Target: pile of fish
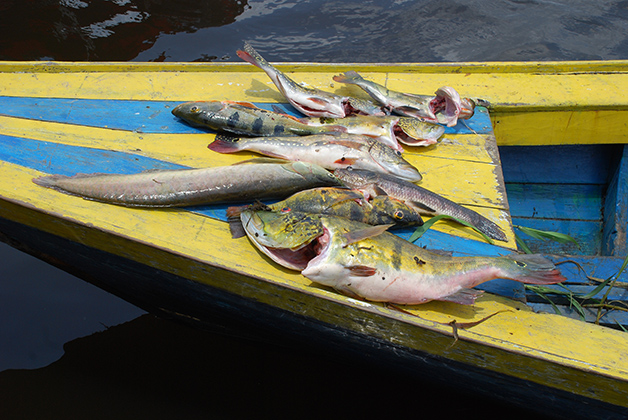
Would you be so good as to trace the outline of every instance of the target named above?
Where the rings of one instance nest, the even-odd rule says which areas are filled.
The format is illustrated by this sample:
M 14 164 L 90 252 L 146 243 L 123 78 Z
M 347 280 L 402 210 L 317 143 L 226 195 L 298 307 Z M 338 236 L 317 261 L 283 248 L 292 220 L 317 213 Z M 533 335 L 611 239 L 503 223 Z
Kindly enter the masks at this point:
M 230 166 L 212 168 L 152 171 L 132 175 L 106 174 L 53 175 L 33 179 L 36 184 L 88 199 L 132 207 L 164 207 L 219 203 L 245 203 L 228 208 L 227 213 L 234 238 L 246 235 L 256 247 L 280 265 L 298 271 L 314 282 L 330 286 L 345 294 L 369 300 L 413 305 L 432 300 L 447 300 L 465 304 L 473 303 L 479 292 L 469 288 L 495 278 L 506 278 L 528 283 L 549 284 L 565 280 L 553 264 L 540 256 L 468 257 L 450 257 L 427 251 L 388 232 L 391 227 L 423 224 L 421 215 L 446 214 L 470 224 L 493 239 L 506 241 L 506 236 L 498 225 L 486 218 L 415 184 L 422 178 L 418 170 L 403 158 L 403 144 L 417 146 L 436 144 L 446 128 L 473 115 L 475 103 L 446 86 L 439 88 L 434 95 L 415 95 L 393 91 L 363 78 L 353 70 L 334 76 L 334 81 L 360 86 L 374 101 L 335 94 L 301 86 L 270 64 L 246 42 L 238 57 L 264 70 L 288 102 L 307 117 L 297 118 L 276 109 L 269 111 L 246 102 L 224 101 L 199 101 L 180 104 L 171 112 L 187 123 L 217 132 L 208 149 L 220 153 L 251 151 L 267 156 Z M 273 204 L 264 200 L 282 200 Z

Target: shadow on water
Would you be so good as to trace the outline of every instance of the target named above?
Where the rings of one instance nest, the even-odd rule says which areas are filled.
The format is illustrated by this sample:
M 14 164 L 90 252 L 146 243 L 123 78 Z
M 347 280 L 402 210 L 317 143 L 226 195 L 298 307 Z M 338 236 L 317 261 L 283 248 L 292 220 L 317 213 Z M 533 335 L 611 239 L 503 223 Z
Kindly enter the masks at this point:
M 128 322 L 66 343 L 64 357 L 46 367 L 33 370 L 7 370 L 0 373 L 0 418 L 57 419 L 83 418 L 96 419 L 131 419 L 270 418 L 355 418 L 378 415 L 423 415 L 431 410 L 447 415 L 443 418 L 492 418 L 496 413 L 515 419 L 533 415 L 523 410 L 490 400 L 462 394 L 451 395 L 449 390 L 430 384 L 429 380 L 418 382 L 371 365 L 332 358 L 314 351 L 250 341 L 199 330 L 147 314 Z

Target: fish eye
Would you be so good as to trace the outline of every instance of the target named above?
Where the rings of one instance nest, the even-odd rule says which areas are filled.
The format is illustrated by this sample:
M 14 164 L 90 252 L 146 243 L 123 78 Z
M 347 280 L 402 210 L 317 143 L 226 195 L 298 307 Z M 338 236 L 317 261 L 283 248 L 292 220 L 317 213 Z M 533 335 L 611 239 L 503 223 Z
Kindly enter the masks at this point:
M 397 156 L 401 156 L 403 154 L 399 151 L 395 151 L 397 155 Z
M 194 112 L 195 113 L 199 111 L 199 107 L 195 105 L 196 106 L 192 106 L 190 109 L 190 112 Z
M 516 264 L 521 267 L 526 267 L 527 265 L 526 263 L 519 261 L 515 261 Z
M 403 211 L 399 210 L 396 210 L 393 215 L 396 219 L 401 219 L 405 216 L 404 215 Z
M 283 213 L 287 213 L 291 211 L 292 210 L 288 207 L 285 207 L 281 209 L 282 214 Z

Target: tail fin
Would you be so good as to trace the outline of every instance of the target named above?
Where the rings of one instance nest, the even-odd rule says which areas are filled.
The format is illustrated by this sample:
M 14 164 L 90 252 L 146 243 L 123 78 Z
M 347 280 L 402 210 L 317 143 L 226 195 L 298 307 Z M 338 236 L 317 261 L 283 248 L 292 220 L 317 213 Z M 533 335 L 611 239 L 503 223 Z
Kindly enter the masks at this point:
M 239 215 L 234 217 L 228 217 L 227 220 L 229 224 L 230 231 L 233 239 L 236 239 L 247 235 Z
M 365 80 L 355 71 L 351 70 L 342 74 L 334 76 L 333 80 L 341 83 L 356 84 L 363 80 Z
M 508 270 L 509 278 L 523 283 L 534 284 L 552 284 L 559 283 L 566 280 L 566 279 L 551 261 L 537 254 L 512 254 L 505 257 L 512 261 L 512 270 Z
M 231 206 L 226 209 L 226 214 L 227 218 L 237 217 L 238 219 L 240 216 L 241 212 L 249 207 L 248 205 L 243 205 L 245 206 Z
M 56 188 L 58 185 L 58 181 L 61 179 L 66 179 L 70 177 L 63 175 L 49 175 L 47 176 L 41 176 L 37 178 L 33 178 L 32 181 L 36 184 L 44 187 L 51 188 Z
M 208 149 L 212 150 L 219 153 L 233 153 L 237 152 L 241 150 L 237 142 L 241 139 L 238 137 L 230 136 L 221 134 L 217 134 L 215 138 L 214 142 L 208 145 Z
M 268 66 L 268 62 L 246 41 L 244 44 L 244 51 L 240 50 L 237 50 L 236 53 L 239 57 L 245 61 L 262 69 L 264 66 Z

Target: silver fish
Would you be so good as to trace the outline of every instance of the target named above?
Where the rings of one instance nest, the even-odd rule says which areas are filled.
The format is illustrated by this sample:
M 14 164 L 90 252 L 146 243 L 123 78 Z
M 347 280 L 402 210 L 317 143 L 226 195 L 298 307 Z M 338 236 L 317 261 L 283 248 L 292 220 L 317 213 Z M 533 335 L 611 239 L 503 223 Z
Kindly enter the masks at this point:
M 389 173 L 407 180 L 416 181 L 422 179 L 419 171 L 402 157 L 400 153 L 370 137 L 346 134 L 336 135 L 319 135 L 296 137 L 271 137 L 241 138 L 216 135 L 215 141 L 208 146 L 209 149 L 220 153 L 233 153 L 245 150 L 252 151 L 276 158 L 314 163 L 328 169 L 345 168 L 349 166 L 361 169 L 368 169 L 378 172 Z
M 413 117 L 393 116 L 382 116 L 356 115 L 350 117 L 338 119 L 332 118 L 302 118 L 301 121 L 308 125 L 319 127 L 330 126 L 343 127 L 347 133 L 366 135 L 375 138 L 394 149 L 403 152 L 403 147 L 398 143 L 415 146 L 425 146 L 437 143 L 438 139 L 444 134 L 445 128 L 441 125 L 425 122 Z
M 298 84 L 279 70 L 266 61 L 249 43 L 245 41 L 244 50 L 238 50 L 237 55 L 242 59 L 262 69 L 270 78 L 282 94 L 293 106 L 306 115 L 314 117 L 320 117 L 341 118 L 353 114 L 360 113 L 370 115 L 385 115 L 380 107 L 368 101 L 356 98 L 350 98 L 323 91 L 319 89 L 304 87 Z
M 298 191 L 310 188 L 326 186 L 342 186 L 341 182 L 332 174 L 319 166 L 305 162 L 280 163 L 252 163 L 210 168 L 148 171 L 136 174 L 80 174 L 72 176 L 54 175 L 32 179 L 36 184 L 70 194 L 93 200 L 132 207 L 166 207 L 238 201 L 249 201 L 266 198 L 284 198 Z
M 384 86 L 365 79 L 353 70 L 333 77 L 337 82 L 357 85 L 367 92 L 374 100 L 396 113 L 405 116 L 418 118 L 433 123 L 440 123 L 449 126 L 456 126 L 458 118 L 470 118 L 473 114 L 475 103 L 468 99 L 462 100 L 456 90 L 447 86 L 442 87 L 437 90 L 435 95 L 420 95 L 398 92 L 388 89 Z
M 371 171 L 352 168 L 340 168 L 333 172 L 344 184 L 351 188 L 357 189 L 373 196 L 386 195 L 401 200 L 413 208 L 420 214 L 431 215 L 443 214 L 455 217 L 469 223 L 491 238 L 502 241 L 507 241 L 506 235 L 498 225 L 476 212 L 412 183 L 384 174 L 376 173 Z

